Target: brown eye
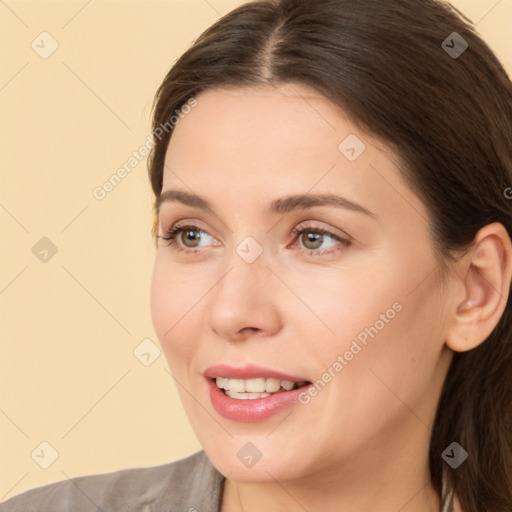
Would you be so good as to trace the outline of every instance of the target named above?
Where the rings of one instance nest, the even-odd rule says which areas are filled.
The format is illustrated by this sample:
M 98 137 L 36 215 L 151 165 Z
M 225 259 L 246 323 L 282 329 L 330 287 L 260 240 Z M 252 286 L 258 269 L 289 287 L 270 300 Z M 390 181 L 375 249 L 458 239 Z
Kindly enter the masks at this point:
M 304 231 L 301 236 L 301 240 L 303 244 L 306 249 L 315 250 L 319 249 L 323 243 L 324 235 L 320 233 L 313 231 Z
M 299 245 L 298 249 L 302 251 L 306 251 L 311 255 L 324 255 L 336 252 L 337 251 L 346 248 L 351 245 L 351 240 L 348 238 L 343 238 L 334 234 L 327 230 L 319 227 L 311 226 L 300 226 L 292 230 Z
M 201 238 L 201 231 L 197 229 L 182 229 L 180 233 L 181 242 L 185 247 L 192 248 L 198 247 L 198 244 Z
M 194 225 L 183 225 L 177 224 L 168 229 L 165 237 L 162 236 L 158 237 L 170 243 L 167 246 L 176 251 L 188 251 L 191 253 L 195 253 L 209 245 L 218 245 L 218 242 L 210 235 L 205 231 Z M 213 243 L 208 244 L 208 238 L 212 239 Z

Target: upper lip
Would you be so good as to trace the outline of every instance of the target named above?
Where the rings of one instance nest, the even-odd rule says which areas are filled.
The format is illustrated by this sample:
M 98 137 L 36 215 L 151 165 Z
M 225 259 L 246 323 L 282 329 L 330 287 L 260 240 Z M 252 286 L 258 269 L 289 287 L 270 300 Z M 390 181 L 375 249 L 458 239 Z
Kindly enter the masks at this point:
M 267 368 L 254 365 L 248 365 L 238 368 L 223 364 L 211 366 L 204 371 L 204 377 L 215 379 L 213 378 L 220 377 L 234 379 L 251 379 L 260 377 L 269 378 L 273 378 L 279 380 L 285 380 L 295 382 L 301 382 L 308 381 L 308 379 L 298 376 L 293 376 Z

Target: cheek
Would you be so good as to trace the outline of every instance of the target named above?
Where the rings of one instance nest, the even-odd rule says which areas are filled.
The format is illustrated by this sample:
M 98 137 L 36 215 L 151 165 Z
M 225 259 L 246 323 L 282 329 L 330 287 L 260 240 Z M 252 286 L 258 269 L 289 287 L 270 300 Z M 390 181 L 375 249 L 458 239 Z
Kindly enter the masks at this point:
M 151 282 L 151 314 L 153 325 L 161 346 L 168 361 L 170 368 L 173 373 L 177 363 L 187 360 L 194 350 L 193 340 L 199 338 L 194 330 L 195 325 L 197 329 L 200 313 L 200 308 L 198 302 L 202 293 L 196 284 L 178 278 L 179 270 L 165 263 L 164 258 L 157 256 Z
M 319 360 L 326 364 L 339 354 L 349 349 L 352 341 L 357 338 L 363 343 L 369 339 L 368 330 L 375 331 L 372 327 L 376 325 L 378 332 L 383 331 L 400 313 L 401 284 L 398 276 L 393 276 L 374 268 L 367 268 L 363 271 L 351 269 L 338 269 L 327 275 L 288 278 L 288 282 L 293 282 L 293 289 L 297 296 L 303 298 L 304 305 L 298 304 L 295 310 L 288 308 L 288 313 L 295 315 L 295 325 L 300 327 L 306 324 L 312 329 L 307 335 L 302 335 L 300 339 L 309 345 L 309 349 L 317 353 Z M 318 286 L 312 286 L 316 282 Z
M 351 413 L 345 417 L 339 416 L 346 434 L 349 430 L 356 437 L 361 435 L 361 424 L 365 425 L 366 433 L 378 431 L 398 421 L 412 416 L 411 409 L 425 424 L 430 420 L 427 404 L 431 404 L 437 392 L 435 386 L 436 372 L 443 345 L 443 320 L 436 290 L 425 283 L 413 293 L 404 280 L 401 287 L 397 277 L 393 286 L 387 289 L 384 299 L 368 298 L 365 303 L 366 312 L 349 307 L 343 311 L 343 320 L 337 324 L 343 333 L 340 342 L 330 345 L 330 359 L 326 364 L 324 371 L 341 355 L 343 359 L 343 368 L 338 374 L 328 399 L 334 409 L 335 404 L 344 403 Z M 359 420 L 351 421 L 350 416 Z
M 397 394 L 400 390 L 403 395 L 411 395 L 425 391 L 434 376 L 444 344 L 444 338 L 443 334 L 446 320 L 442 311 L 443 300 L 432 281 L 426 281 L 412 293 L 404 292 L 400 299 L 403 309 L 391 323 L 387 326 L 381 343 L 376 346 L 373 364 L 382 374 L 382 378 L 393 385 L 393 389 Z
M 174 316 L 172 312 L 173 302 L 169 293 L 168 281 L 164 266 L 161 261 L 161 257 L 157 254 L 153 270 L 151 282 L 150 299 L 151 315 L 154 328 L 157 335 L 161 343 L 164 341 L 165 333 L 170 326 L 170 318 Z
M 370 385 L 372 396 L 393 395 L 371 370 L 375 372 L 394 392 L 409 395 L 427 387 L 433 376 L 443 345 L 443 327 L 445 320 L 442 315 L 442 300 L 432 276 L 425 278 L 430 267 L 426 262 L 418 262 L 417 268 L 411 270 L 410 265 L 400 265 L 395 262 L 364 271 L 353 271 L 322 279 L 322 284 L 316 288 L 306 281 L 295 283 L 294 290 L 301 296 L 306 297 L 310 312 L 301 307 L 301 315 L 296 314 L 296 324 L 305 326 L 305 319 L 311 329 L 300 337 L 309 348 L 307 356 L 318 379 L 328 370 L 337 375 L 343 375 L 332 388 L 334 393 L 359 394 Z

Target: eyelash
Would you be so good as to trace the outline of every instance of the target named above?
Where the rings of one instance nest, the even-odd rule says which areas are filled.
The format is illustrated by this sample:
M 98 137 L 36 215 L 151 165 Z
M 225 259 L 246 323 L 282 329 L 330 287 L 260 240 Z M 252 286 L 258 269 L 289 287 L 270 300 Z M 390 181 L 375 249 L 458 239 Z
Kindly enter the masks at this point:
M 184 251 L 187 253 L 196 253 L 201 251 L 197 248 L 192 249 L 181 246 L 175 239 L 182 231 L 196 231 L 206 233 L 205 231 L 194 225 L 181 225 L 178 223 L 167 230 L 165 237 L 159 236 L 162 240 L 169 241 L 166 247 L 172 246 L 172 250 L 179 252 Z M 346 248 L 350 246 L 352 242 L 347 238 L 340 237 L 325 229 L 319 227 L 299 225 L 291 231 L 294 236 L 294 244 L 301 235 L 306 232 L 326 235 L 339 242 Z M 330 254 L 342 250 L 342 248 L 334 247 L 321 251 L 317 250 L 306 249 L 302 247 L 297 247 L 303 252 L 316 256 Z

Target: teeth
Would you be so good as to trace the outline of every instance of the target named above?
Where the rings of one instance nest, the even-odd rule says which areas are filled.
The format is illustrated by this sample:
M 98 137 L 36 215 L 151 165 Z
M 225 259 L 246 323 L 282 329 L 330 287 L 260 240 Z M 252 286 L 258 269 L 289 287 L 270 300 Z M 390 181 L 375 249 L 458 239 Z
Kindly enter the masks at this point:
M 297 387 L 297 384 L 291 381 L 289 381 L 283 380 L 285 381 L 281 381 L 280 385 L 286 390 L 288 391 L 294 389 L 292 388 Z
M 253 379 L 249 379 L 245 381 L 241 381 L 245 383 L 245 387 L 244 391 L 247 392 L 254 392 L 261 393 L 265 391 L 265 378 L 257 378 Z M 233 390 L 235 390 L 231 387 L 230 387 L 226 389 Z
M 267 378 L 265 381 L 265 391 L 270 392 L 277 392 L 280 388 L 280 381 L 276 379 L 271 378 Z
M 245 392 L 245 381 L 242 379 L 229 379 L 228 382 L 228 389 L 235 392 L 242 393 L 240 392 Z
M 228 389 L 228 385 L 229 379 L 221 377 L 217 377 L 216 379 L 216 383 L 219 388 L 224 389 Z
M 237 399 L 254 399 L 263 398 L 268 396 L 272 393 L 270 393 L 247 392 L 240 393 L 228 390 L 227 389 L 226 393 L 229 397 Z
M 271 378 L 238 379 L 230 379 L 222 377 L 216 377 L 216 383 L 219 388 L 238 394 L 243 393 L 248 395 L 252 394 L 273 393 L 279 391 L 282 386 L 287 392 L 297 387 L 297 383 L 290 381 Z M 229 393 L 225 393 L 230 397 Z

